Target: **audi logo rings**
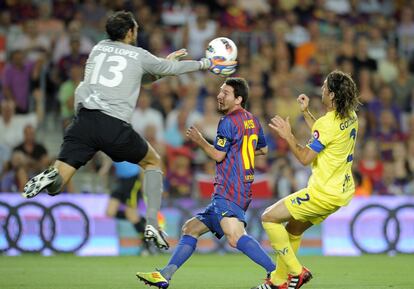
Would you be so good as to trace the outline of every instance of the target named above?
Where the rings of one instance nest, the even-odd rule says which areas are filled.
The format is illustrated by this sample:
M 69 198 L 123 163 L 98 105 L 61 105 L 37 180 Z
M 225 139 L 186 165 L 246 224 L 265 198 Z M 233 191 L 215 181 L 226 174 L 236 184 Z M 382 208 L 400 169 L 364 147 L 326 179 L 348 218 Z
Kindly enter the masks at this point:
M 351 238 L 353 243 L 362 253 L 379 254 L 396 252 L 397 253 L 414 253 L 414 250 L 408 251 L 403 251 L 399 248 L 399 244 L 402 243 L 402 227 L 404 226 L 403 219 L 399 218 L 398 214 L 408 209 L 414 210 L 414 204 L 405 204 L 392 209 L 391 209 L 379 204 L 371 204 L 360 209 L 354 216 L 350 224 Z M 375 219 L 382 222 L 381 234 L 386 245 L 377 250 L 369 249 L 363 243 L 358 236 L 356 231 L 357 223 L 363 219 L 362 215 L 369 211 L 383 211 L 384 220 Z M 414 223 L 406 222 L 406 225 L 410 225 L 413 226 Z
M 84 246 L 87 242 L 89 238 L 90 228 L 90 223 L 88 217 L 82 208 L 74 204 L 67 202 L 58 202 L 48 207 L 36 202 L 31 201 L 21 203 L 16 206 L 12 206 L 4 202 L 0 202 L 0 211 L 8 210 L 4 219 L 0 219 L 1 223 L 1 227 L 3 231 L 7 245 L 4 247 L 0 248 L 0 252 L 4 252 L 10 249 L 14 248 L 21 252 L 38 253 L 45 249 L 49 249 L 57 253 L 71 253 L 75 252 Z M 76 220 L 81 220 L 82 224 L 82 233 L 80 239 L 77 237 L 75 245 L 68 248 L 60 248 L 56 246 L 56 240 L 60 237 L 57 236 L 60 218 L 65 218 L 63 211 L 69 210 L 76 213 Z M 37 234 L 40 239 L 40 244 L 34 248 L 28 248 L 23 244 L 24 234 L 27 231 L 24 225 L 28 219 L 27 223 L 35 221 L 38 225 L 37 229 L 30 227 L 30 233 Z M 40 215 L 36 214 L 37 219 L 32 216 L 27 217 L 20 213 L 23 208 L 31 207 L 42 213 Z

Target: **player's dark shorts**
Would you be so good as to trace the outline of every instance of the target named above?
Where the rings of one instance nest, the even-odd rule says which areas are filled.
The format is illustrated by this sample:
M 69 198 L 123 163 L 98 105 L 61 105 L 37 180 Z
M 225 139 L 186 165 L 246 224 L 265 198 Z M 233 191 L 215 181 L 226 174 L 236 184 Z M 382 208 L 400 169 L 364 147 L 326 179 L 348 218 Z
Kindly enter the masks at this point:
M 135 176 L 128 178 L 119 178 L 117 181 L 118 183 L 116 188 L 111 195 L 111 198 L 117 199 L 122 203 L 132 208 L 136 208 L 138 203 L 138 199 L 141 198 L 141 181 L 139 176 Z
M 90 110 L 82 108 L 75 117 L 70 125 L 65 132 L 64 139 L 58 159 L 68 164 L 77 169 L 87 163 L 94 155 L 99 150 L 104 152 L 116 162 L 125 161 L 137 164 L 143 159 L 148 151 L 148 144 L 139 134 L 134 131 L 131 125 L 119 119 L 110 116 L 103 113 L 98 110 Z
M 223 238 L 224 233 L 220 225 L 220 221 L 225 217 L 234 217 L 244 223 L 244 226 L 246 226 L 245 211 L 235 203 L 219 196 L 214 196 L 211 203 L 206 207 L 205 211 L 196 215 L 196 218 L 205 224 L 214 235 L 219 239 Z

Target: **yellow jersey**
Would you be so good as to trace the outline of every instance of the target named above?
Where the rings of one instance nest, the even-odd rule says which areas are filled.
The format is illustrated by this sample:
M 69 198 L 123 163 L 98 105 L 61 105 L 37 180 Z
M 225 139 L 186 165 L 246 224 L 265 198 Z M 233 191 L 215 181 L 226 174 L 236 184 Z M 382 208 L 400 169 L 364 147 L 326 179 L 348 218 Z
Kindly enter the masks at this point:
M 358 121 L 356 113 L 352 112 L 350 118 L 342 119 L 337 116 L 335 111 L 330 111 L 322 117 L 316 120 L 312 128 L 312 137 L 307 147 L 318 153 L 316 158 L 312 163 L 312 174 L 308 183 L 308 188 L 315 192 L 319 192 L 318 197 L 322 200 L 339 206 L 346 205 L 351 199 L 355 191 L 355 187 L 351 169 L 352 168 L 353 156 L 358 127 Z

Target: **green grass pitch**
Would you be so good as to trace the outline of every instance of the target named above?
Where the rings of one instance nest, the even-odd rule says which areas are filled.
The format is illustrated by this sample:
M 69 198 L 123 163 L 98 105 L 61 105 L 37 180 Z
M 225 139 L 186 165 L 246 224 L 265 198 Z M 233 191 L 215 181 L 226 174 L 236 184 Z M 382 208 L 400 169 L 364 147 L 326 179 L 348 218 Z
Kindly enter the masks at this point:
M 0 289 L 128 289 L 151 288 L 136 280 L 135 271 L 151 271 L 156 267 L 162 267 L 168 260 L 169 254 L 159 256 L 139 257 L 79 257 L 68 255 L 45 257 L 34 255 L 27 255 L 16 257 L 0 256 Z M 302 287 L 306 289 L 331 289 L 335 288 L 350 289 L 380 289 L 384 288 L 403 289 L 414 289 L 413 267 L 414 263 L 414 255 L 402 255 L 391 257 L 383 256 L 342 257 L 328 257 L 314 256 L 300 257 L 300 260 L 314 273 L 314 279 Z M 169 289 L 248 289 L 260 283 L 265 276 L 263 270 L 243 255 L 239 254 L 232 255 L 195 255 L 176 273 Z

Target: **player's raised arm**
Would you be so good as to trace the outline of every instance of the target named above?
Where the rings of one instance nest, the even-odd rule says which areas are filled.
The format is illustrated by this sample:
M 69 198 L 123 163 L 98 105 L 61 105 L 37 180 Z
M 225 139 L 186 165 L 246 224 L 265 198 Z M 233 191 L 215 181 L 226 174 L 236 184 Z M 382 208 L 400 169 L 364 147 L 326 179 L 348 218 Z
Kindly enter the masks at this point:
M 182 58 L 188 55 L 187 50 L 184 48 L 183 48 L 169 54 L 166 58 L 167 60 L 174 61 L 178 61 Z M 142 83 L 143 85 L 147 85 L 152 83 L 153 82 L 163 77 L 160 75 L 146 74 L 143 76 Z
M 201 69 L 201 65 L 199 61 L 190 60 L 182 61 L 176 61 L 168 59 L 160 58 L 141 48 L 139 48 L 140 52 L 141 60 L 143 69 L 149 74 L 162 76 L 182 74 L 190 72 L 197 71 Z
M 311 128 L 312 129 L 314 122 L 315 124 L 316 119 L 311 113 L 309 110 L 309 98 L 308 96 L 304 94 L 300 94 L 297 100 L 300 106 L 300 108 L 304 116 L 306 122 L 310 129 Z
M 139 47 L 141 59 L 143 69 L 148 73 L 154 75 L 164 76 L 173 75 L 177 75 L 196 71 L 201 70 L 212 70 L 216 67 L 220 67 L 220 71 L 227 71 L 229 75 L 234 73 L 237 62 L 235 61 L 225 61 L 218 59 L 211 59 L 203 58 L 199 61 L 193 60 L 188 60 L 178 61 L 157 57 L 145 50 Z M 172 53 L 177 53 L 177 51 Z
M 310 149 L 299 144 L 295 137 L 291 131 L 291 127 L 289 121 L 289 117 L 286 118 L 286 120 L 277 115 L 272 118 L 269 127 L 278 133 L 281 138 L 285 139 L 288 143 L 289 147 L 297 159 L 304 165 L 308 165 L 317 157 L 317 152 Z
M 191 126 L 191 127 L 187 129 L 186 134 L 187 137 L 192 141 L 202 148 L 205 153 L 211 158 L 217 162 L 221 162 L 225 157 L 226 156 L 226 152 L 220 151 L 214 148 L 214 146 L 208 143 L 199 131 L 195 126 Z

